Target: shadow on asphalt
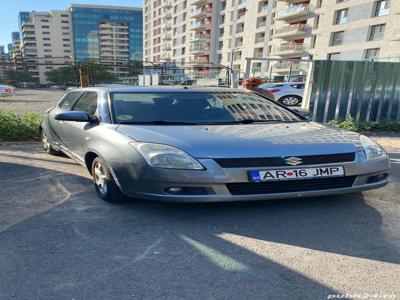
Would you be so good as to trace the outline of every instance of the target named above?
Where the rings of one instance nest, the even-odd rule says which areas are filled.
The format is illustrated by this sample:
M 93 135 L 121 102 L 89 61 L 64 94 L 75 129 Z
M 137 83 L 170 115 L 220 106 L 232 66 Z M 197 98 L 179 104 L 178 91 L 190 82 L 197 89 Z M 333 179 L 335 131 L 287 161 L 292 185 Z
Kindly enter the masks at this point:
M 68 192 L 64 201 L 0 232 L 0 264 L 2 271 L 0 278 L 0 298 L 13 296 L 17 298 L 58 298 L 62 295 L 74 298 L 120 299 L 132 294 L 138 298 L 223 298 L 227 299 L 248 298 L 252 299 L 283 298 L 315 299 L 338 293 L 322 283 L 220 237 L 225 234 L 343 255 L 392 263 L 400 263 L 399 251 L 381 234 L 382 218 L 378 211 L 367 204 L 361 194 L 261 202 L 190 204 L 156 203 L 147 201 L 133 200 L 118 204 L 106 203 L 97 198 L 90 180 L 82 177 L 25 165 L 8 164 L 8 170 L 17 169 L 24 179 L 32 177 L 32 181 L 27 181 L 21 198 L 42 197 L 42 201 L 58 195 L 54 187 L 59 185 Z M 3 191 L 6 185 L 21 184 L 16 177 L 16 183 L 0 180 L 0 187 Z M 39 183 L 34 178 L 45 176 Z M 299 257 L 294 260 L 302 260 L 308 257 Z M 7 164 L 0 164 L 1 169 Z

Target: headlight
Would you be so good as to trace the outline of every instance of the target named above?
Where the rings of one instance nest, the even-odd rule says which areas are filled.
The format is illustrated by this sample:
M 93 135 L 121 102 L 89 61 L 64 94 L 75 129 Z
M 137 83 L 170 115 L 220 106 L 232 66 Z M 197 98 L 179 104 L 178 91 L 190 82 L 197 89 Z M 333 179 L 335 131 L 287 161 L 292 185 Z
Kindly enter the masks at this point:
M 374 160 L 386 157 L 386 153 L 384 149 L 375 142 L 369 138 L 363 135 L 360 135 L 360 141 L 366 155 L 366 157 L 368 161 Z
M 143 157 L 150 166 L 161 168 L 178 169 L 203 170 L 204 168 L 201 164 L 188 154 L 181 150 L 171 146 L 159 144 L 134 142 L 135 143 L 130 143 Z

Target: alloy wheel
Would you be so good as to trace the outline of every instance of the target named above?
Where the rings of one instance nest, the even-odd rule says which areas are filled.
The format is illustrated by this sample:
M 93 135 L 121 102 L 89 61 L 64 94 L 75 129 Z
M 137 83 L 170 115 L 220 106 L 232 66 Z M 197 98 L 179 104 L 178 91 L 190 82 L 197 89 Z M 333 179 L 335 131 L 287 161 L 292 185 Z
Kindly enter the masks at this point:
M 299 103 L 299 99 L 297 97 L 291 96 L 289 96 L 284 98 L 283 97 L 282 102 L 283 104 L 289 106 L 293 106 L 298 104 Z
M 42 145 L 43 149 L 47 152 L 49 152 L 51 148 L 51 146 L 48 140 L 47 135 L 45 131 L 46 130 L 42 130 Z
M 104 166 L 100 162 L 96 162 L 95 166 L 94 167 L 94 173 L 93 175 L 95 183 L 99 191 L 102 195 L 106 195 L 108 190 L 107 180 L 108 182 L 107 176 L 107 172 Z

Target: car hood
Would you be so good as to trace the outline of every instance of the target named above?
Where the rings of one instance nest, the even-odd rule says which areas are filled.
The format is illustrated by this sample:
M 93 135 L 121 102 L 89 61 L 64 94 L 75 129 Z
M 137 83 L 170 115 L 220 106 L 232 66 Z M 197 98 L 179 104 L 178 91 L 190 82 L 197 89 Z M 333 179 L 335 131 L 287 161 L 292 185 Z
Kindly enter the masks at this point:
M 297 123 L 254 124 L 244 125 L 225 125 L 191 126 L 120 125 L 116 130 L 137 141 L 165 144 L 179 148 L 197 158 L 228 158 L 251 157 L 270 157 L 293 156 L 327 154 L 354 152 L 362 149 L 359 140 L 359 134 L 338 129 L 311 122 L 301 122 Z

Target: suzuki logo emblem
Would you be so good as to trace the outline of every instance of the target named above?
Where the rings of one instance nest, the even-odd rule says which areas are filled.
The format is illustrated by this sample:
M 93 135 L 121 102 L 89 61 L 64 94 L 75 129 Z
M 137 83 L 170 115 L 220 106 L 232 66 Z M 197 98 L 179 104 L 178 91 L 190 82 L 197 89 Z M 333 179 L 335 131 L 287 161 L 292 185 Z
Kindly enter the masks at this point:
M 285 160 L 286 164 L 294 166 L 299 165 L 303 163 L 303 160 L 301 158 L 297 157 L 288 157 L 290 158 L 285 158 Z

